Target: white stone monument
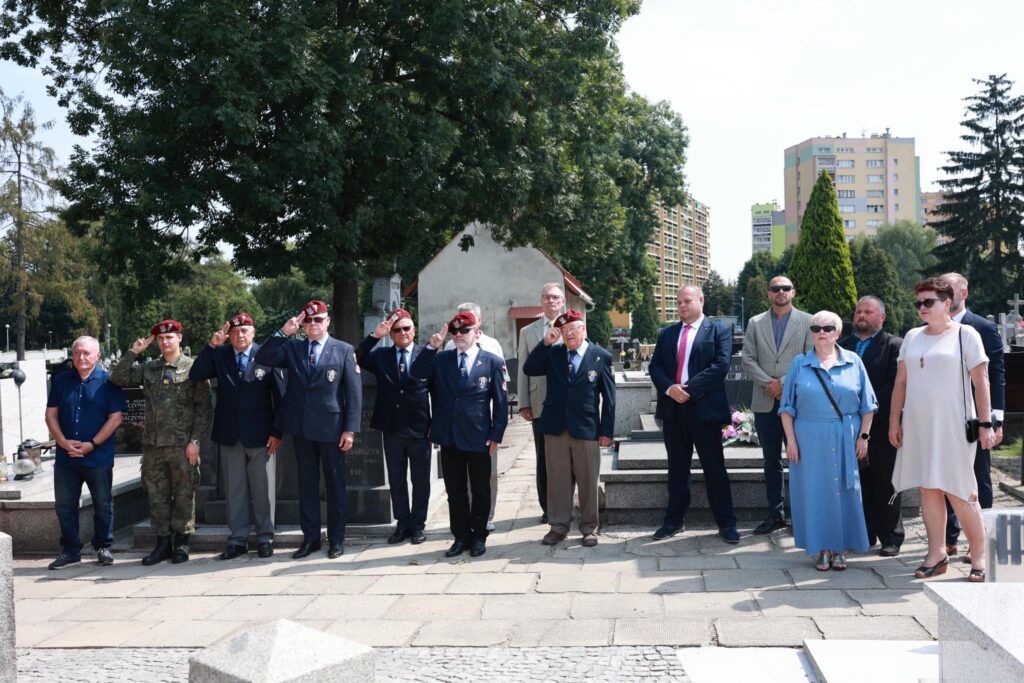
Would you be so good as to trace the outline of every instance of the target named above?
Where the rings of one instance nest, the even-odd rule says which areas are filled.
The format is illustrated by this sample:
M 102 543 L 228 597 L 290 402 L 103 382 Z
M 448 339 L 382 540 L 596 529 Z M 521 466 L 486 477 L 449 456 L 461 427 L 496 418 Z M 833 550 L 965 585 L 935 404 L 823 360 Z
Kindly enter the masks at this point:
M 14 594 L 13 579 L 12 540 L 11 536 L 0 532 L 0 683 L 15 683 L 17 670 L 15 631 Z
M 19 390 L 12 378 L 0 379 L 0 451 L 9 459 L 16 453 L 18 445 L 26 439 L 34 439 L 41 442 L 49 441 L 49 434 L 45 422 L 45 413 L 48 389 L 46 371 L 46 362 L 41 352 L 28 353 L 26 360 L 19 362 L 19 366 L 26 376 L 26 380 L 20 388 L 20 408 L 19 404 Z

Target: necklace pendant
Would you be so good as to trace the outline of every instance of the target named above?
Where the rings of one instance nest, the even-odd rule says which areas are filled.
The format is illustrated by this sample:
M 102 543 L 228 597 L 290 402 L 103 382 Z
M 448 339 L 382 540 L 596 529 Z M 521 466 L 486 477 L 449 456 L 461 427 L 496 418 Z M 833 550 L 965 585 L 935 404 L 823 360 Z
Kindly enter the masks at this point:
M 924 369 L 924 357 L 923 354 L 920 358 L 920 368 Z

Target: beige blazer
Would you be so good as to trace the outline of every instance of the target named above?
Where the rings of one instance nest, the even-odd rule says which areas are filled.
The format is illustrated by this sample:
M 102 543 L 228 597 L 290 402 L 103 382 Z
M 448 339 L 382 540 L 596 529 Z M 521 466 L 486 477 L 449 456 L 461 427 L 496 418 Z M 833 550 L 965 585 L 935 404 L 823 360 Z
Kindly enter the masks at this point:
M 751 409 L 755 412 L 768 412 L 773 409 L 774 401 L 766 392 L 767 385 L 775 378 L 783 381 L 792 360 L 812 348 L 813 342 L 809 328 L 811 315 L 794 308 L 786 327 L 780 348 L 776 348 L 772 326 L 771 309 L 752 317 L 745 332 L 742 353 L 742 367 L 747 377 L 753 381 L 753 393 Z
M 537 344 L 542 342 L 546 328 L 546 318 L 542 315 L 539 319 L 521 329 L 519 336 L 517 350 L 519 359 L 517 377 L 518 409 L 530 408 L 535 419 L 541 417 L 546 393 L 547 380 L 545 376 L 528 376 L 523 372 L 523 367 L 529 354 Z M 563 343 L 559 340 L 557 344 Z

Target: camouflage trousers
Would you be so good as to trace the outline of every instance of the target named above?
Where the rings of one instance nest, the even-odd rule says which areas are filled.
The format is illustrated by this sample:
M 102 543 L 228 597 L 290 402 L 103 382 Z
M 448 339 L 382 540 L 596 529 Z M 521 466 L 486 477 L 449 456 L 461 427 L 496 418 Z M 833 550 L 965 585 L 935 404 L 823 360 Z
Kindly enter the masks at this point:
M 184 447 L 149 447 L 144 449 L 141 468 L 141 483 L 149 498 L 151 525 L 157 536 L 167 536 L 173 533 L 193 534 L 195 526 L 195 495 L 200 479 L 199 460 L 194 466 L 189 463 Z

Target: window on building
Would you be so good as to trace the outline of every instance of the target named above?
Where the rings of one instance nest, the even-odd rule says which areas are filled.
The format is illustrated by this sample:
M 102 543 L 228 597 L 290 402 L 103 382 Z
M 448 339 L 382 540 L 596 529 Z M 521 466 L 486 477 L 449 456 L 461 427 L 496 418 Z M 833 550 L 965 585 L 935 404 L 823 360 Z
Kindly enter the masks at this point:
M 855 198 L 856 194 L 854 190 L 838 190 L 837 193 L 839 199 L 850 199 Z
M 855 205 L 847 204 L 839 204 L 839 213 L 855 213 L 856 209 Z
M 884 205 L 876 204 L 868 204 L 866 207 L 866 211 L 869 213 L 880 213 L 884 211 Z
M 877 189 L 873 190 L 869 189 L 866 193 L 867 198 L 884 198 L 884 190 Z
M 851 184 L 855 183 L 855 175 L 841 175 L 836 175 L 836 184 Z
M 885 181 L 883 175 L 867 175 L 867 183 L 881 183 Z
M 856 228 L 856 219 L 843 219 L 843 225 L 844 229 L 851 229 Z
M 899 195 L 899 191 L 898 188 L 894 188 L 893 191 L 894 196 L 898 196 Z
M 878 228 L 883 224 L 883 220 L 872 219 L 874 220 L 866 220 L 866 227 L 871 228 Z
M 865 151 L 870 154 L 871 153 L 883 153 L 884 151 L 885 150 L 881 147 L 867 147 Z
M 894 211 L 899 212 L 900 208 L 899 204 L 895 202 L 894 207 Z
M 899 181 L 899 175 L 898 173 L 894 173 L 893 176 L 893 180 L 895 181 Z
M 838 160 L 836 164 L 838 168 L 848 169 L 849 168 L 854 168 L 854 160 Z
M 871 168 L 884 168 L 884 160 L 878 159 L 870 159 L 866 161 L 866 167 Z
M 892 161 L 893 166 L 898 165 L 898 158 L 893 158 Z
M 847 147 L 843 146 L 845 147 L 838 147 L 836 148 L 836 152 L 837 154 L 846 153 L 854 153 L 854 148 L 852 147 Z

